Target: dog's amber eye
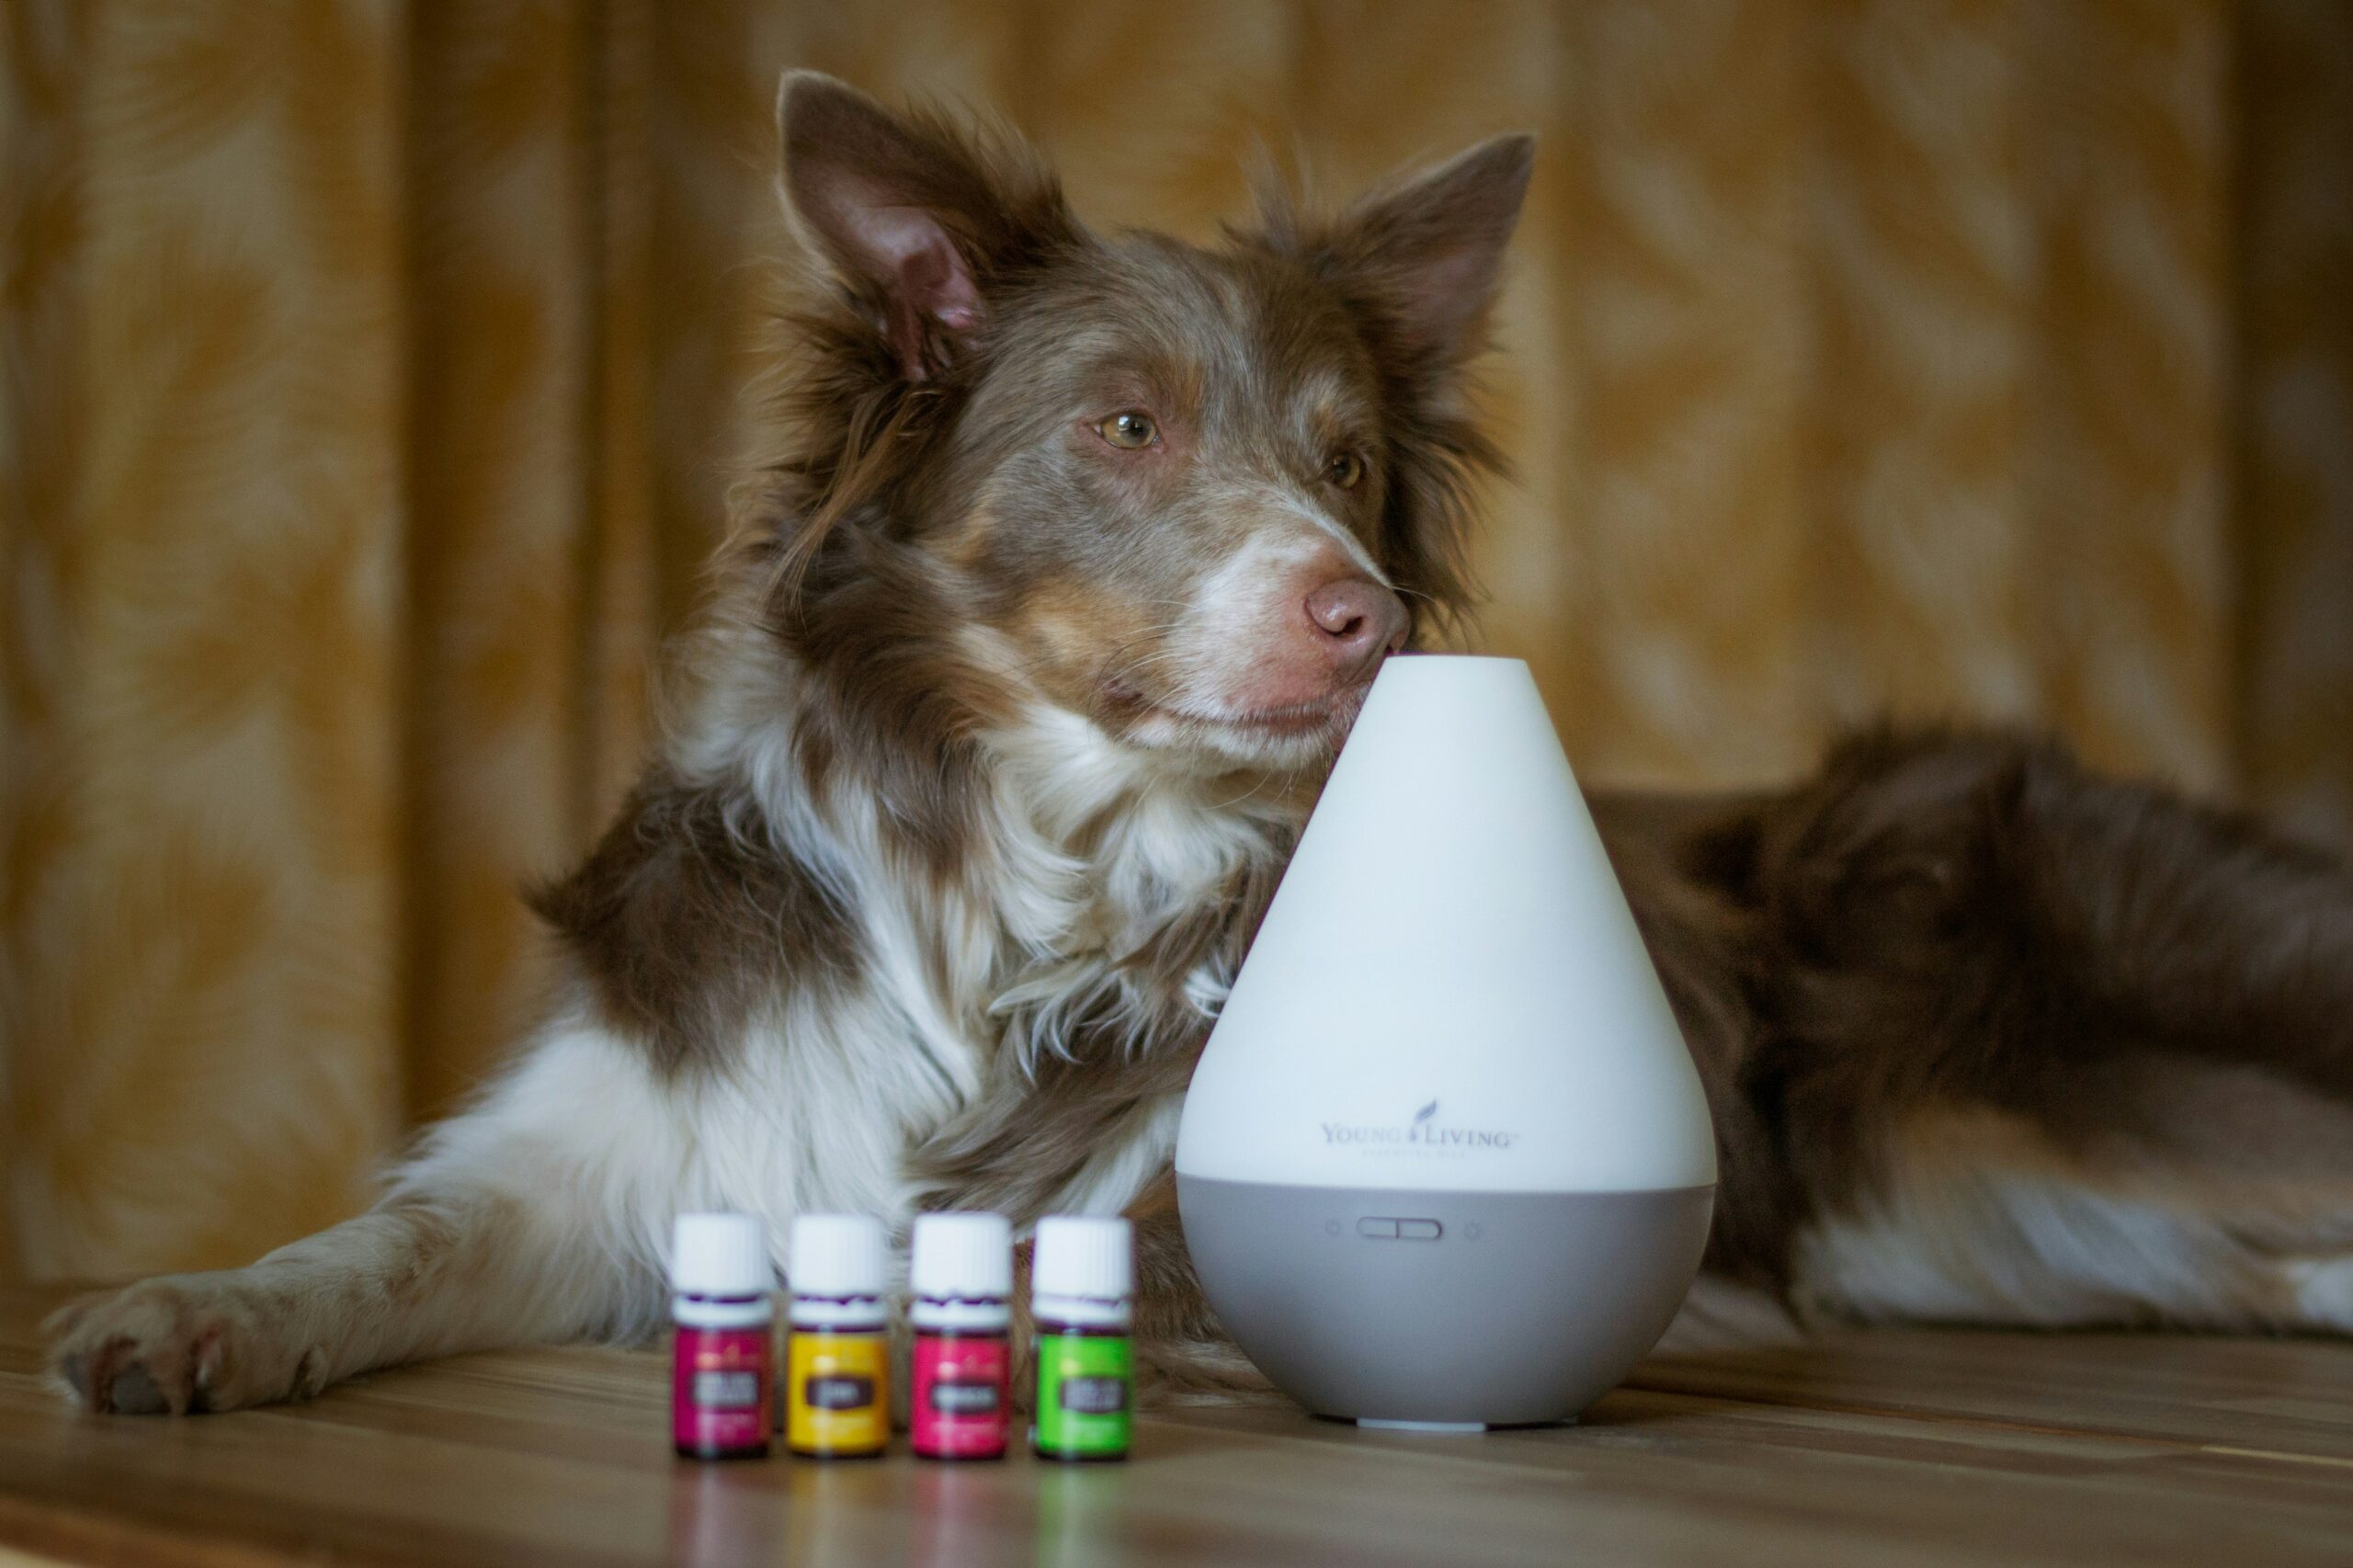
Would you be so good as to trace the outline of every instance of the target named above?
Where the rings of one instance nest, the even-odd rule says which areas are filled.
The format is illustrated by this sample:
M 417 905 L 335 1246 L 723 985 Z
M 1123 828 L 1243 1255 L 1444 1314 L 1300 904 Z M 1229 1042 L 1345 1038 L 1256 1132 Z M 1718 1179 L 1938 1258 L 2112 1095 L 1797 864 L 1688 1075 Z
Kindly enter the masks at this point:
M 1124 449 L 1139 449 L 1151 446 L 1157 437 L 1157 426 L 1151 417 L 1140 412 L 1129 411 L 1112 416 L 1101 422 L 1097 427 L 1105 440 L 1113 446 Z
M 1332 483 L 1344 489 L 1354 487 L 1362 477 L 1363 466 L 1361 460 L 1352 451 L 1342 450 L 1332 455 L 1327 463 L 1325 476 Z

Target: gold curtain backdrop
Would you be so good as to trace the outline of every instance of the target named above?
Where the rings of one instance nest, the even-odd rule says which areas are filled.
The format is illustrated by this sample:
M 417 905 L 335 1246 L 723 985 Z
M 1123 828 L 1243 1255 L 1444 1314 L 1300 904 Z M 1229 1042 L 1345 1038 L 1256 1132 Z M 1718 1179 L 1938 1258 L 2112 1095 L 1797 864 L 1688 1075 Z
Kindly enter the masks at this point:
M 1540 167 L 1500 317 L 1490 397 L 1519 475 L 1486 496 L 1484 645 L 1531 659 L 1586 777 L 1699 785 L 1789 775 L 1835 727 L 1885 709 L 2050 723 L 2106 762 L 2230 793 L 2341 843 L 2353 832 L 2353 9 L 2330 0 L 1244 4 L 390 3 L 25 0 L 0 12 L 0 1274 L 91 1277 L 235 1262 L 362 1205 L 386 1151 L 475 1083 L 536 1007 L 547 960 L 513 891 L 581 849 L 628 779 L 648 725 L 650 655 L 691 608 L 722 513 L 783 238 L 772 200 L 770 102 L 788 63 L 1002 110 L 1057 156 L 1085 216 L 1204 236 L 1242 208 L 1249 149 L 1297 150 L 1328 194 L 1508 127 L 1541 132 Z

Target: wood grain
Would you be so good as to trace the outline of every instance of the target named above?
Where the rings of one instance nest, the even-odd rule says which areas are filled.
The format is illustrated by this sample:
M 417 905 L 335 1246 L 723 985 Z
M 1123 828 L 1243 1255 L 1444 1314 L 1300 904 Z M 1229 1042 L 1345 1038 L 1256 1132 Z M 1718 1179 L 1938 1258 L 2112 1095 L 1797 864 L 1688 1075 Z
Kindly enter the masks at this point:
M 1654 1359 L 1574 1427 L 1452 1439 L 1370 1433 L 1269 1408 L 1172 1412 L 1140 1423 L 1136 1459 L 1126 1467 L 935 1466 L 897 1454 L 881 1464 L 832 1467 L 786 1460 L 718 1467 L 675 1460 L 666 1447 L 664 1361 L 654 1353 L 587 1348 L 500 1353 L 376 1375 L 304 1406 L 179 1420 L 80 1416 L 42 1382 L 34 1324 L 61 1290 L 0 1291 L 0 1568 L 43 1561 L 220 1565 L 330 1560 L 360 1563 L 996 1564 L 1510 1563 L 1548 1561 L 1670 1564 L 2333 1563 L 2353 1562 L 2353 1350 L 2331 1343 L 1916 1331 L 1841 1333 L 1793 1346 Z

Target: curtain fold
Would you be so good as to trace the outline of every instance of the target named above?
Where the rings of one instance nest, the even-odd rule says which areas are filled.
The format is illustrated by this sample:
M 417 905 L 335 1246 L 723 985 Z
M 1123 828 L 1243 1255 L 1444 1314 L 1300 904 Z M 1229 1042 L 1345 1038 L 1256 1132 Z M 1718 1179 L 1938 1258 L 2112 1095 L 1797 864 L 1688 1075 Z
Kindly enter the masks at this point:
M 790 64 L 1006 113 L 1054 154 L 1084 217 L 1206 237 L 1245 209 L 1249 158 L 1301 165 L 1327 197 L 1505 128 L 1542 135 L 1486 392 L 1518 472 L 1483 497 L 1482 644 L 1530 659 L 1586 777 L 1691 786 L 1786 777 L 1838 728 L 1881 711 L 2047 723 L 2098 758 L 2267 807 L 2319 839 L 2353 841 L 2353 10 L 2324 0 L 1896 4 L 1806 0 L 1137 5 L 459 0 L 28 1 L 0 21 L 0 1275 L 100 1277 L 235 1262 L 358 1207 L 404 1131 L 460 1101 L 540 1006 L 548 959 L 515 891 L 577 854 L 629 782 L 654 710 L 654 653 L 693 611 L 734 465 L 760 447 L 778 222 L 769 121 L 777 73 Z

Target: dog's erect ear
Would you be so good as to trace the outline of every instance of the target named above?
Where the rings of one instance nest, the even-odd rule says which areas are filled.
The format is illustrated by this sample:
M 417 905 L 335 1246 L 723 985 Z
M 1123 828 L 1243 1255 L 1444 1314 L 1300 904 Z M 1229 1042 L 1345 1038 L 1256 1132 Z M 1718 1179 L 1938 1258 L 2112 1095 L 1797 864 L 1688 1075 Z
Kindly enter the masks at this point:
M 1378 325 L 1386 346 L 1421 365 L 1453 362 L 1474 352 L 1530 176 L 1533 137 L 1516 133 L 1494 138 L 1427 172 L 1374 192 L 1309 242 L 1319 264 L 1332 271 Z
M 864 94 L 818 72 L 795 71 L 782 79 L 778 106 L 784 202 L 801 237 L 863 302 L 908 380 L 924 381 L 942 369 L 984 324 L 990 275 L 1073 232 L 1052 178 L 1017 145 L 978 148 L 929 115 L 894 113 Z
M 1393 413 L 1388 423 L 1392 482 L 1379 553 L 1397 583 L 1445 614 L 1465 608 L 1472 597 L 1463 562 L 1474 474 L 1503 471 L 1504 461 L 1462 390 L 1461 366 L 1485 347 L 1484 331 L 1506 247 L 1530 180 L 1534 139 L 1508 134 L 1479 144 L 1444 164 L 1378 188 L 1335 219 L 1304 217 L 1287 193 L 1270 181 L 1261 184 L 1261 228 L 1235 238 L 1300 262 L 1331 287 L 1357 323 L 1392 389 Z

